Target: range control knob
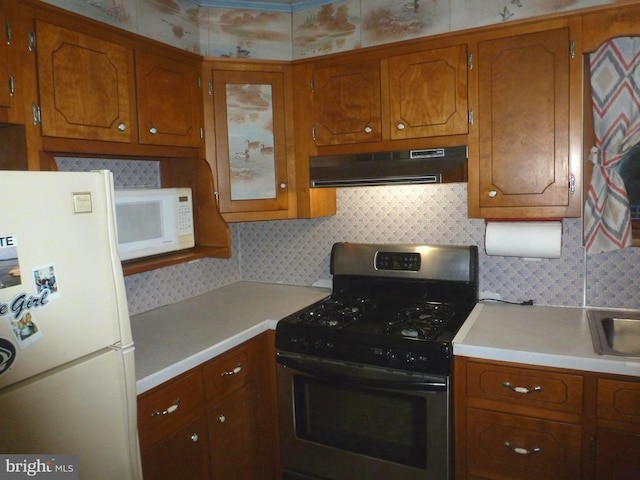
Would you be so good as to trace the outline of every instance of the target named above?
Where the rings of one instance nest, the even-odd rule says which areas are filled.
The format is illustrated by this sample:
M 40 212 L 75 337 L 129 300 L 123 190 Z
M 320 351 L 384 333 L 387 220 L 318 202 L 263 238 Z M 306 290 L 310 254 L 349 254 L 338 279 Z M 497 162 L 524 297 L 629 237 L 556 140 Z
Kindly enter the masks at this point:
M 388 365 L 395 365 L 398 361 L 396 353 L 393 350 L 389 349 L 386 353 L 385 357 Z
M 410 352 L 408 352 L 405 357 L 405 361 L 406 365 L 410 367 L 414 367 L 416 364 L 416 357 Z

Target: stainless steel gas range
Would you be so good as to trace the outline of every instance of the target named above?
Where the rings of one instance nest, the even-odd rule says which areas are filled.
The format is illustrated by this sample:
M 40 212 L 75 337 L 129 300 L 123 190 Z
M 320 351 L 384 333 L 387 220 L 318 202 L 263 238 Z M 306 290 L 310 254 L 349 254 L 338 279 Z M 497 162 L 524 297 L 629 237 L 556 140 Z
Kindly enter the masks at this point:
M 450 377 L 452 365 L 452 340 L 478 300 L 478 252 L 475 246 L 375 244 L 336 243 L 331 253 L 332 292 L 331 296 L 280 321 L 277 326 L 276 337 L 279 407 L 284 479 L 350 480 L 357 478 L 372 480 L 443 480 L 451 477 L 451 458 Z

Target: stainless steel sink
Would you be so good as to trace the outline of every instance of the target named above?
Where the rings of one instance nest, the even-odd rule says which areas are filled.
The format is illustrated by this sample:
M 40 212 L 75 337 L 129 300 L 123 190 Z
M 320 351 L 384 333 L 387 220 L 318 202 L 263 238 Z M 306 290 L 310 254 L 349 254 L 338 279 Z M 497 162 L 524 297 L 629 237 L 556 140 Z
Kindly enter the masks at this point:
M 625 311 L 588 310 L 587 315 L 595 353 L 602 355 L 611 355 L 635 357 L 640 357 L 640 312 Z

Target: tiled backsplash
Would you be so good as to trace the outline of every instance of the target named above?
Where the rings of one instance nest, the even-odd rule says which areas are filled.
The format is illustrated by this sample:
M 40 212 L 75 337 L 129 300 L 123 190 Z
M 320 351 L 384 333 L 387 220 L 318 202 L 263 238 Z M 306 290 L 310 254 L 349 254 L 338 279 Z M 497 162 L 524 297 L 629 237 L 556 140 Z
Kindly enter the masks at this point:
M 490 257 L 484 254 L 484 221 L 466 217 L 466 184 L 399 186 L 343 188 L 338 190 L 338 213 L 334 216 L 309 220 L 292 220 L 231 224 L 233 256 L 230 260 L 206 259 L 125 277 L 131 315 L 188 298 L 240 280 L 309 285 L 320 279 L 330 279 L 329 256 L 332 244 L 338 241 L 396 243 L 477 244 L 480 251 L 480 286 L 482 291 L 498 293 L 504 300 L 517 301 L 533 299 L 536 304 L 571 306 L 589 305 L 596 306 L 640 308 L 640 248 L 632 248 L 610 253 L 585 257 L 581 241 L 581 219 L 564 219 L 562 258 L 533 261 L 508 257 Z M 113 169 L 116 187 L 144 185 L 155 186 L 159 181 L 156 162 L 146 162 L 58 159 L 59 170 Z

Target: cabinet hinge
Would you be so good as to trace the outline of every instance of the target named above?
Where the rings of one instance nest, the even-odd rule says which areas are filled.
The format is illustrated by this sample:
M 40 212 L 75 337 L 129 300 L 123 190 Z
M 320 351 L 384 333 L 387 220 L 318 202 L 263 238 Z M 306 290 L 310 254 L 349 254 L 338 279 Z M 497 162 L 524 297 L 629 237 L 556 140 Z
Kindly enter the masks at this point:
M 575 40 L 570 40 L 569 45 L 569 50 L 570 58 L 573 59 L 575 58 L 575 52 L 576 44 Z
M 201 86 L 201 78 L 199 75 L 197 78 L 197 86 L 200 90 Z
M 219 193 L 218 191 L 214 191 L 214 195 L 215 199 L 217 205 L 219 206 Z
M 211 80 L 209 80 L 208 85 L 208 95 L 211 96 L 213 95 L 213 81 Z
M 39 105 L 36 104 L 32 104 L 33 125 L 39 125 L 41 122 L 41 111 Z
M 203 139 L 204 137 L 204 132 L 203 127 L 200 127 L 200 139 Z
M 596 444 L 596 440 L 594 437 L 590 437 L 589 442 L 590 442 L 589 447 L 589 454 L 591 459 L 595 459 L 596 457 L 596 448 L 597 450 Z
M 5 25 L 5 37 L 7 45 L 11 45 L 12 39 L 12 31 L 10 22 L 6 22 Z
M 471 70 L 473 69 L 473 63 L 474 65 L 473 59 L 473 55 L 472 53 L 468 53 L 468 57 L 467 61 L 468 69 Z
M 14 96 L 15 92 L 15 79 L 13 75 L 14 74 L 9 74 L 8 81 L 9 94 L 12 98 Z
M 36 47 L 36 33 L 33 31 L 29 31 L 28 34 L 28 50 L 32 52 L 35 51 Z
M 314 80 L 312 77 L 310 80 L 310 90 L 313 94 L 314 90 Z
M 474 123 L 474 110 L 472 109 L 470 109 L 468 113 L 468 123 L 471 125 L 475 124 Z
M 315 126 L 313 126 L 312 129 L 312 138 L 315 142 L 316 140 L 316 133 Z
M 575 192 L 575 176 L 572 174 L 570 174 L 569 177 L 569 181 L 568 185 L 570 194 L 574 194 Z

